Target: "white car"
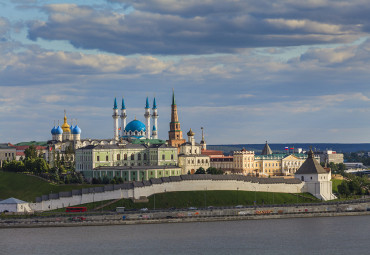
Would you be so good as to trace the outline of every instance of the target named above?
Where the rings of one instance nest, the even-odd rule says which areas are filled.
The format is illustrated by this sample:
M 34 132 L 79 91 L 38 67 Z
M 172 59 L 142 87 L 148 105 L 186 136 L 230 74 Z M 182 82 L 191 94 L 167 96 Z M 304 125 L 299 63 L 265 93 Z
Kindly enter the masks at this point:
M 148 211 L 148 208 L 141 208 L 140 211 Z

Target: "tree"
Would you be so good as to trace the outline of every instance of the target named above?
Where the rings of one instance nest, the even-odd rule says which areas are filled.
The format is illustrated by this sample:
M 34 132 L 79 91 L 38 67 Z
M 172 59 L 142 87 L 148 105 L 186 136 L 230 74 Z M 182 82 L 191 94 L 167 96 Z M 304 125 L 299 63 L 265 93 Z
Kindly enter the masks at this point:
M 25 152 L 25 158 L 28 159 L 33 159 L 37 158 L 37 151 L 35 146 L 33 145 L 29 146 L 26 150 L 25 148 L 24 154 Z
M 337 186 L 339 194 L 344 195 L 347 197 L 350 195 L 350 190 L 346 181 L 342 182 L 338 187 Z
M 195 173 L 196 174 L 205 174 L 206 172 L 204 168 L 202 167 L 198 168 Z
M 218 169 L 214 167 L 209 167 L 206 171 L 207 174 L 220 175 L 224 174 L 222 173 L 224 172 L 220 169 Z

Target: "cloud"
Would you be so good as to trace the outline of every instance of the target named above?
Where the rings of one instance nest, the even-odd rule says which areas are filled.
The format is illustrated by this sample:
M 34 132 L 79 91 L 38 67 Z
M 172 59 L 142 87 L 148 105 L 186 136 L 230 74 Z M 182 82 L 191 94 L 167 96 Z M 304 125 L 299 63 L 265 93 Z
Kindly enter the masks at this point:
M 302 10 L 303 6 L 296 1 L 286 1 L 282 3 L 274 3 L 273 9 L 269 1 L 256 2 L 231 0 L 225 1 L 177 1 L 155 0 L 151 1 L 130 1 L 135 9 L 130 13 L 123 14 L 111 9 L 95 9 L 89 6 L 81 6 L 74 4 L 58 4 L 48 5 L 42 8 L 49 15 L 47 20 L 29 22 L 29 37 L 32 41 L 40 38 L 48 40 L 68 40 L 75 48 L 94 49 L 123 55 L 142 54 L 177 55 L 192 54 L 238 53 L 242 50 L 258 47 L 267 47 L 338 43 L 350 42 L 364 35 L 366 26 L 370 24 L 369 18 L 361 15 L 362 19 L 348 21 L 340 19 L 335 25 L 332 20 L 321 17 L 327 15 L 328 4 L 333 4 L 335 12 L 342 14 L 339 4 L 331 1 L 311 1 L 303 8 L 315 8 L 315 16 L 309 11 Z M 358 8 L 350 9 L 354 15 L 362 10 Z M 296 12 L 300 12 L 300 18 L 296 18 Z M 353 5 L 358 6 L 356 0 Z

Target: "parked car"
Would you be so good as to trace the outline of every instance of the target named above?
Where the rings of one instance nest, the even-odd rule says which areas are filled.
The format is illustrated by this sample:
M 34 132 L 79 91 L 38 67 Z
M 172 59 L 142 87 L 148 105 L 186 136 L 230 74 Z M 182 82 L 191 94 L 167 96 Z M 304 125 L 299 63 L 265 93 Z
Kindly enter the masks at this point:
M 146 212 L 147 210 L 148 212 L 148 208 L 141 208 L 140 211 Z
M 241 205 L 237 205 L 237 206 L 234 207 L 236 208 L 243 208 L 245 206 Z
M 197 208 L 195 207 L 190 207 L 187 209 L 192 210 L 197 210 Z

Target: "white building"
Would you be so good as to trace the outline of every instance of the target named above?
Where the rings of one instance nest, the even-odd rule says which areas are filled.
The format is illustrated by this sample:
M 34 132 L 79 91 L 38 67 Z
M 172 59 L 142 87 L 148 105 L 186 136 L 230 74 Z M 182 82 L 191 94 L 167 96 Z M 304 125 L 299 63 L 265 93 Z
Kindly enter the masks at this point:
M 188 137 L 188 142 L 184 143 L 180 146 L 180 152 L 178 156 L 179 161 L 179 165 L 182 169 L 182 174 L 186 174 L 190 173 L 193 174 L 201 167 L 205 169 L 206 171 L 210 166 L 210 157 L 207 155 L 202 155 L 201 153 L 202 149 L 202 145 L 200 144 L 195 143 L 194 134 L 194 132 L 190 129 L 191 130 L 187 133 Z
M 312 194 L 319 199 L 325 200 L 329 200 L 336 199 L 336 196 L 332 194 L 331 170 L 328 171 L 323 168 L 318 161 L 314 158 L 314 154 L 311 149 L 308 153 L 308 157 L 302 165 L 295 174 L 295 177 L 300 179 L 301 181 L 305 182 L 304 188 L 306 192 L 308 192 Z
M 32 211 L 29 205 L 29 203 L 12 197 L 5 200 L 1 201 L 0 202 L 0 212 L 16 212 L 21 213 L 30 212 Z

